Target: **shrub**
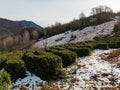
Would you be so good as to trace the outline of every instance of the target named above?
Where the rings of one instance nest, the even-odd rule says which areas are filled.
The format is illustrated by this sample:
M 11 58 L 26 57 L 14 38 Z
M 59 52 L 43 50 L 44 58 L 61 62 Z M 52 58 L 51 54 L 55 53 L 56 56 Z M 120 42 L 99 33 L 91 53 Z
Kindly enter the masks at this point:
M 77 51 L 78 53 L 78 48 L 76 47 L 67 47 L 67 49 L 76 53 L 79 58 Z
M 117 42 L 117 45 L 120 49 L 120 42 Z
M 65 50 L 65 48 L 61 47 L 51 47 L 50 49 L 62 50 Z
M 118 45 L 115 43 L 111 43 L 107 45 L 109 46 L 107 47 L 112 48 L 118 48 Z
M 0 58 L 0 69 L 2 69 L 5 65 L 6 60 L 6 56 L 5 55 L 1 55 Z
M 88 48 L 79 48 L 77 53 L 79 57 L 87 56 L 91 54 L 92 50 Z
M 21 58 L 23 57 L 24 53 L 24 51 L 14 51 L 11 53 L 11 57 L 13 55 L 18 57 Z
M 24 61 L 20 60 L 11 60 L 13 59 L 9 60 L 11 59 L 7 60 L 5 66 L 5 70 L 10 74 L 12 79 L 15 80 L 24 76 L 25 74 L 25 65 Z
M 39 76 L 43 79 L 48 81 L 53 79 L 57 79 L 59 75 L 62 70 L 62 61 L 60 57 L 55 55 L 51 53 L 47 53 L 46 51 L 46 54 L 42 55 L 35 55 L 33 52 L 32 54 L 26 53 L 24 57 L 23 58 L 26 64 L 28 70 L 37 75 L 38 76 Z
M 78 57 L 81 57 L 91 55 L 89 54 L 93 51 L 91 49 L 87 48 L 82 48 L 72 47 L 67 48 L 72 51 L 76 52 Z
M 4 72 L 0 72 L 0 90 L 10 90 L 10 85 L 11 81 L 10 76 L 8 73 Z
M 45 55 L 47 53 L 44 51 L 37 50 L 33 53 L 36 55 Z
M 120 23 L 119 23 L 115 25 L 113 32 L 117 33 L 118 32 L 120 31 Z
M 67 49 L 71 51 L 77 51 L 78 47 L 70 46 L 65 49 Z
M 86 48 L 93 49 L 94 47 L 94 45 L 90 44 L 92 45 L 88 44 L 83 47 Z
M 94 48 L 95 49 L 103 49 L 104 50 L 108 49 L 108 44 L 104 43 L 99 43 L 95 45 Z
M 24 51 L 22 50 L 24 52 L 23 57 L 25 53 L 34 53 L 38 54 L 35 52 L 45 52 L 45 48 L 41 48 L 39 49 L 25 49 Z
M 57 50 L 53 49 L 49 51 L 61 57 L 62 59 L 63 67 L 66 67 L 72 64 L 76 61 L 77 54 L 74 52 L 67 50 Z

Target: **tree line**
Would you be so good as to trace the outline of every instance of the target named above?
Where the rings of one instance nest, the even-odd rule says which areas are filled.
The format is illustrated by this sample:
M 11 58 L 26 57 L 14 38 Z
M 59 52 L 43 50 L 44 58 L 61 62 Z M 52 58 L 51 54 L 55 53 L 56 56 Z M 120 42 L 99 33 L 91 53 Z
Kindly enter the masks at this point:
M 108 6 L 104 6 L 100 5 L 100 6 L 95 7 L 91 9 L 90 14 L 87 18 L 83 12 L 79 15 L 79 19 L 75 19 L 65 24 L 61 24 L 60 22 L 56 22 L 55 24 L 45 28 L 44 29 L 41 33 L 40 31 L 40 35 L 42 38 L 46 38 L 57 34 L 63 33 L 70 30 L 74 31 L 75 30 L 79 30 L 77 29 L 82 30 L 84 28 L 88 26 L 92 26 L 104 23 L 105 22 L 106 22 L 110 21 L 114 19 L 115 15 L 120 15 L 120 12 L 114 13 L 113 10 L 109 7 Z

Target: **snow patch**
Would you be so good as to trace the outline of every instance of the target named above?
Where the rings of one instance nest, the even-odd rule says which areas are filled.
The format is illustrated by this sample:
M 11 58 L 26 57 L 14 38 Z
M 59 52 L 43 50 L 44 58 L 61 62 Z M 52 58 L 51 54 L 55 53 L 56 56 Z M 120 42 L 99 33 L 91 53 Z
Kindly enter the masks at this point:
M 21 86 L 25 86 L 28 90 L 37 90 L 40 85 L 42 84 L 43 85 L 47 84 L 47 82 L 40 79 L 40 78 L 33 74 L 28 71 L 26 71 L 26 77 L 22 78 L 24 79 L 19 79 L 15 82 L 14 82 L 11 84 L 12 90 L 20 90 Z
M 3 67 L 0 71 L 0 72 L 4 72 L 5 70 Z
M 102 61 L 100 55 L 111 51 L 112 50 L 94 50 L 94 53 L 90 56 L 79 58 L 78 57 L 78 62 L 77 62 L 78 64 L 68 68 L 67 69 L 68 72 L 75 70 L 75 72 L 71 74 L 72 73 L 68 73 L 67 77 L 69 77 L 65 80 L 62 80 L 55 83 L 53 83 L 63 90 L 65 89 L 74 90 L 94 90 L 94 86 L 95 87 L 99 90 L 101 90 L 101 88 L 108 87 L 113 87 L 112 83 L 113 84 L 115 84 L 115 87 L 118 87 L 120 82 L 120 68 L 118 68 L 113 64 L 103 60 Z M 78 66 L 81 65 L 83 66 Z M 73 80 L 75 81 L 72 81 Z

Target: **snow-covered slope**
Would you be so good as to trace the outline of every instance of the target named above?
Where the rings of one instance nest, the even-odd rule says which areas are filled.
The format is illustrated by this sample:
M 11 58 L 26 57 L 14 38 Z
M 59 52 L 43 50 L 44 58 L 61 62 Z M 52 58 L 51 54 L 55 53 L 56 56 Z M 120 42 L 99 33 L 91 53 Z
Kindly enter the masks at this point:
M 68 75 L 67 74 L 67 79 L 56 82 L 54 82 L 54 85 L 58 87 L 62 90 L 112 90 L 114 89 L 112 87 L 116 88 L 118 88 L 114 90 L 120 90 L 119 88 L 120 78 L 120 68 L 119 68 L 113 63 L 112 63 L 102 60 L 101 59 L 100 55 L 110 52 L 112 50 L 94 50 L 94 53 L 90 56 L 85 57 L 81 58 L 78 58 L 78 62 L 77 65 L 73 65 L 72 67 L 68 67 L 67 69 Z M 113 89 L 109 89 L 111 88 L 112 88 Z M 71 71 L 71 75 L 70 73 Z
M 50 46 L 64 44 L 70 42 L 78 42 L 90 40 L 93 40 L 94 37 L 98 37 L 105 36 L 111 34 L 112 30 L 113 32 L 114 25 L 118 23 L 118 20 L 115 19 L 115 20 L 105 23 L 95 26 L 90 26 L 85 28 L 81 30 L 77 30 L 72 32 L 73 31 L 68 31 L 64 33 L 57 35 L 51 37 L 46 39 L 47 40 L 41 40 L 33 45 L 34 48 L 40 48 L 44 47 L 44 44 L 47 43 L 47 46 Z

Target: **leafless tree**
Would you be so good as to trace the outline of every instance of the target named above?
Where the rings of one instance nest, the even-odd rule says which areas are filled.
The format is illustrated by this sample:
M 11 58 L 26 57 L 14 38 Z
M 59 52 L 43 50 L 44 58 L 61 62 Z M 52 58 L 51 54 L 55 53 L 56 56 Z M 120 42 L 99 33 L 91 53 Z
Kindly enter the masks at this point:
M 79 18 L 82 19 L 80 18 L 85 18 L 86 17 L 84 13 L 82 13 L 84 12 L 80 13 Z
M 95 8 L 92 8 L 91 10 L 91 14 L 94 15 L 96 14 L 96 12 Z
M 113 12 L 111 8 L 107 6 L 105 6 L 105 12 Z
M 45 30 L 43 31 L 44 35 L 44 36 L 43 40 L 44 38 L 43 43 L 44 48 L 47 48 L 48 41 L 47 40 L 47 30 Z
M 101 5 L 96 7 L 95 7 L 91 9 L 91 14 L 93 15 L 100 14 L 104 12 L 106 13 L 111 12 L 113 12 L 111 8 L 107 6 L 103 6 Z

